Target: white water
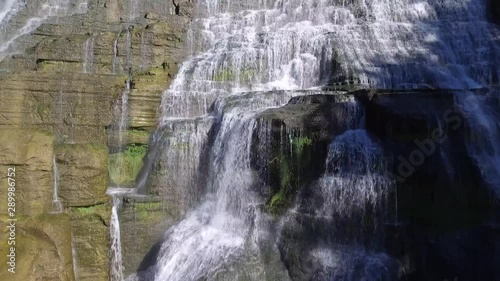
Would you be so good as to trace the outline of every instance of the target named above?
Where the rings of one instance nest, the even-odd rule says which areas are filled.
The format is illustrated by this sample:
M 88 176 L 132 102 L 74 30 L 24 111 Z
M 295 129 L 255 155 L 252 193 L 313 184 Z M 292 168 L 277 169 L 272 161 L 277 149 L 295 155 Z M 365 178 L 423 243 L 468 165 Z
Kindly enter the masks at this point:
M 64 16 L 85 11 L 81 9 L 72 10 L 70 5 L 76 2 L 72 0 L 53 0 L 31 1 L 29 3 L 19 0 L 7 0 L 4 2 L 0 3 L 0 60 L 10 54 L 22 51 L 22 44 L 15 43 L 25 35 L 31 33 L 43 23 L 52 18 Z M 78 1 L 77 5 L 87 4 L 87 1 Z
M 119 152 L 121 152 L 125 147 L 124 135 L 128 128 L 129 124 L 129 97 L 132 90 L 132 54 L 131 29 L 128 27 L 127 32 L 125 45 L 126 53 L 125 69 L 127 72 L 127 78 L 125 84 L 125 88 L 122 92 L 120 101 L 115 104 L 113 114 L 115 118 L 112 135 L 116 138 L 116 143 L 114 143 Z M 115 74 L 117 70 L 118 62 L 117 56 L 118 52 L 118 42 L 121 32 L 120 33 L 113 44 L 113 74 Z M 122 167 L 123 159 L 121 153 L 118 157 L 116 162 L 110 165 L 117 165 L 118 169 Z
M 214 98 L 250 90 L 289 89 L 309 88 L 333 81 L 354 80 L 366 86 L 392 88 L 422 87 L 473 88 L 489 82 L 493 74 L 499 76 L 499 65 L 492 62 L 495 52 L 499 51 L 498 46 L 490 44 L 498 32 L 486 21 L 484 0 L 434 1 L 381 0 L 349 1 L 321 1 L 317 0 L 301 1 L 294 0 L 264 1 L 247 5 L 254 9 L 242 9 L 243 5 L 226 1 L 205 0 L 198 2 L 199 18 L 194 20 L 193 38 L 197 38 L 194 49 L 198 51 L 192 59 L 184 62 L 175 80 L 164 96 L 182 105 L 194 100 L 202 100 L 209 106 Z M 184 110 L 181 114 L 173 115 L 186 117 L 194 115 L 188 110 Z M 171 102 L 162 105 L 166 113 L 171 106 Z M 164 119 L 172 115 L 164 113 Z
M 7 20 L 8 20 L 8 15 L 12 15 L 13 13 L 13 7 L 16 3 L 18 1 L 14 0 L 5 0 L 0 3 L 0 23 L 2 23 Z
M 187 215 L 185 220 L 168 231 L 166 235 L 166 240 L 161 247 L 155 280 L 197 280 L 204 277 L 211 281 L 216 273 L 225 271 L 238 260 L 259 256 L 257 244 L 259 238 L 258 229 L 253 229 L 249 222 L 255 220 L 255 207 L 261 203 L 253 193 L 250 188 L 255 179 L 250 168 L 250 158 L 251 140 L 256 121 L 249 114 L 226 114 L 223 119 L 221 129 L 218 135 L 211 156 L 213 160 L 211 176 L 207 183 L 209 194 L 202 204 Z
M 263 0 L 243 4 L 239 1 L 201 0 L 197 4 L 197 15 L 190 30 L 192 57 L 183 63 L 176 78 L 162 98 L 160 127 L 206 115 L 214 101 L 220 127 L 212 151 L 210 177 L 205 187 L 208 193 L 205 200 L 167 233 L 156 266 L 155 280 L 215 280 L 215 275 L 259 252 L 258 244 L 265 239 L 266 227 L 252 229 L 254 221 L 248 213 L 262 215 L 260 211 L 248 212 L 260 199 L 250 190 L 255 180 L 248 168 L 248 154 L 254 121 L 249 111 L 258 109 L 234 97 L 244 95 L 246 100 L 264 101 L 260 109 L 282 105 L 285 101 L 265 91 L 305 89 L 343 81 L 352 81 L 366 87 L 399 88 L 437 87 L 458 89 L 481 87 L 500 77 L 499 65 L 493 59 L 500 49 L 492 40 L 500 35 L 486 19 L 485 1 L 457 0 L 453 1 L 367 0 Z M 326 200 L 315 211 L 314 216 L 328 220 L 361 216 L 359 223 L 363 226 L 365 214 L 370 225 L 354 235 L 354 244 L 344 248 L 320 246 L 309 253 L 319 264 L 332 269 L 332 259 L 338 264 L 322 280 L 337 277 L 352 280 L 360 274 L 367 280 L 388 280 L 390 273 L 384 269 L 391 262 L 385 255 L 365 252 L 360 242 L 365 238 L 373 246 L 380 244 L 380 237 L 368 238 L 385 219 L 384 209 L 392 184 L 384 175 L 385 168 L 380 147 L 359 127 L 354 127 L 336 138 L 330 147 L 329 168 L 319 182 L 318 195 Z M 248 280 L 263 280 L 256 272 Z M 493 143 L 500 143 L 488 132 Z M 484 169 L 486 178 L 493 172 Z M 333 237 L 346 242 L 347 237 Z M 487 129 L 494 129 L 492 124 L 487 124 Z
M 131 90 L 131 61 L 132 57 L 131 52 L 131 32 L 130 27 L 127 31 L 126 42 L 126 63 L 125 63 L 127 74 L 127 78 L 126 82 L 125 89 L 122 93 L 121 98 L 121 104 L 120 117 L 118 129 L 119 147 L 122 148 L 124 144 L 123 141 L 124 133 L 128 127 L 129 110 L 129 106 L 128 101 Z
M 487 95 L 483 96 L 478 96 L 471 93 L 460 93 L 456 95 L 456 103 L 463 109 L 462 122 L 467 123 L 470 128 L 466 141 L 466 143 L 469 154 L 475 160 L 483 178 L 491 187 L 497 198 L 500 198 L 500 121 L 500 114 L 499 105 L 495 103 L 499 96 L 499 92 L 491 92 Z
M 86 73 L 92 73 L 94 70 L 94 51 L 95 35 L 91 35 L 85 42 L 83 50 L 84 63 L 83 64 L 83 72 Z
M 53 156 L 53 175 L 54 179 L 53 188 L 53 209 L 50 213 L 61 213 L 63 212 L 63 208 L 58 196 L 59 180 L 59 173 L 55 156 Z
M 350 217 L 353 212 L 364 211 L 369 207 L 374 209 L 378 209 L 380 203 L 386 201 L 384 197 L 388 195 L 391 185 L 391 180 L 384 175 L 387 168 L 384 162 L 384 153 L 380 146 L 372 141 L 365 129 L 347 130 L 344 134 L 335 138 L 330 146 L 327 158 L 327 170 L 324 176 L 320 180 L 320 195 L 324 201 L 323 205 L 317 209 L 317 215 L 326 217 L 330 216 L 339 215 L 344 218 Z
M 121 241 L 120 226 L 119 217 L 118 213 L 121 205 L 121 198 L 117 195 L 111 192 L 109 192 L 112 198 L 112 209 L 110 225 L 110 238 L 111 242 L 110 251 L 111 258 L 110 267 L 110 281 L 122 281 L 123 279 L 122 251 L 121 246 Z
M 140 48 L 141 52 L 141 58 L 140 69 L 144 71 L 145 70 L 146 70 L 148 66 L 147 57 L 149 51 L 146 44 L 145 43 L 146 37 L 145 39 L 146 33 L 146 32 L 144 29 L 141 34 L 141 44 Z
M 74 236 L 72 232 L 71 237 L 72 256 L 73 271 L 75 280 L 76 281 L 78 281 L 79 274 L 79 270 L 77 257 L 75 245 Z
M 131 89 L 131 79 L 130 74 L 129 74 L 126 81 L 126 87 L 124 91 L 122 92 L 121 103 L 120 119 L 118 135 L 119 137 L 119 147 L 122 148 L 124 144 L 124 139 L 123 141 L 124 133 L 128 128 L 129 108 L 128 101 Z
M 116 74 L 119 61 L 118 60 L 118 41 L 122 33 L 121 31 L 117 36 L 114 42 L 113 47 L 113 54 L 112 69 L 112 73 L 115 74 Z

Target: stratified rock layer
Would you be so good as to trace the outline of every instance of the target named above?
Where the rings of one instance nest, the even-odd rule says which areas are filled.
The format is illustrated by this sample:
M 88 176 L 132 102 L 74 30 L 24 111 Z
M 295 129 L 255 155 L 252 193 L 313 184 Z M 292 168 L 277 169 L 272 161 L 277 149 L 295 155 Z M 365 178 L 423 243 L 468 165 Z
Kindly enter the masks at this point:
M 185 55 L 186 30 L 192 11 L 192 1 L 178 1 L 181 5 L 181 15 L 176 15 L 171 1 L 91 0 L 69 2 L 77 12 L 65 17 L 49 18 L 31 33 L 21 37 L 15 45 L 21 53 L 5 57 L 0 63 L 0 162 L 4 182 L 7 168 L 15 166 L 17 186 L 16 197 L 19 220 L 18 237 L 22 245 L 18 249 L 19 260 L 17 275 L 4 275 L 6 268 L 5 258 L 0 259 L 0 280 L 109 280 L 109 221 L 111 210 L 106 192 L 109 185 L 118 183 L 108 183 L 108 151 L 115 153 L 133 144 L 146 145 L 149 141 L 149 134 L 155 127 L 161 95 L 169 85 Z M 149 226 L 158 224 L 158 219 L 138 215 L 142 220 L 136 234 L 148 241 L 141 251 L 128 251 L 123 259 L 130 273 L 136 270 L 141 259 L 154 241 L 150 238 Z M 123 96 L 129 80 L 129 86 L 122 145 L 117 143 Z M 11 32 L 31 15 L 32 10 L 30 4 L 18 15 Z M 49 214 L 57 211 L 53 202 L 55 184 L 58 188 L 58 199 L 62 205 L 62 213 Z M 2 244 L 0 252 L 6 258 L 7 248 Z M 0 193 L 1 202 L 7 202 L 6 193 Z M 134 220 L 127 229 L 133 228 L 137 225 Z M 1 217 L 2 224 L 6 222 L 7 217 Z M 157 228 L 155 236 L 164 230 Z M 4 228 L 1 233 L 4 238 L 7 233 Z

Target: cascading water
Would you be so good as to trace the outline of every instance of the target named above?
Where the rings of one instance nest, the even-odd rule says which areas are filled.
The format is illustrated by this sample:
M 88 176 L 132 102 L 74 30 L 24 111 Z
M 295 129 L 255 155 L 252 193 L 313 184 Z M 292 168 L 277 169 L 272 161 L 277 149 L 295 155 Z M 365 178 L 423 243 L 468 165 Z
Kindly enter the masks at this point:
M 493 79 L 498 80 L 498 65 L 492 63 L 499 46 L 490 44 L 496 32 L 486 20 L 484 1 L 447 1 L 443 2 L 427 1 L 415 3 L 404 1 L 261 1 L 255 4 L 242 5 L 228 1 L 207 1 L 198 2 L 199 17 L 195 23 L 194 38 L 199 38 L 196 50 L 200 52 L 192 59 L 185 62 L 173 84 L 167 92 L 164 107 L 164 118 L 171 116 L 191 116 L 197 113 L 182 105 L 202 102 L 208 106 L 217 97 L 247 90 L 293 89 L 310 87 L 333 81 L 355 80 L 363 85 L 382 88 L 431 87 L 459 88 L 476 87 Z M 169 113 L 171 107 L 176 108 L 180 112 Z M 472 53 L 477 49 L 483 50 L 478 53 Z
M 384 231 L 384 224 L 389 221 L 387 210 L 388 197 L 392 189 L 392 180 L 385 175 L 386 167 L 384 152 L 380 146 L 374 142 L 364 129 L 356 129 L 347 131 L 334 139 L 330 146 L 326 163 L 327 169 L 310 194 L 302 198 L 295 210 L 300 212 L 288 215 L 287 220 L 292 220 L 300 221 L 299 217 L 309 213 L 309 221 L 314 221 L 318 228 L 317 236 L 322 240 L 332 242 L 325 242 L 312 248 L 309 254 L 315 262 L 315 275 L 321 274 L 314 280 L 357 280 L 358 276 L 363 276 L 362 280 L 392 280 L 390 267 L 393 261 L 383 253 L 376 253 L 383 247 Z M 322 203 L 309 210 L 313 200 L 318 200 Z
M 73 270 L 75 280 L 78 281 L 79 273 L 77 256 L 76 251 L 74 237 L 73 233 L 71 236 L 72 260 Z
M 94 55 L 94 51 L 95 35 L 91 35 L 85 42 L 83 50 L 84 55 L 83 72 L 86 73 L 92 73 L 93 71 Z
M 147 55 L 149 52 L 149 51 L 146 44 L 145 45 L 146 39 L 146 32 L 144 31 L 142 31 L 141 36 L 141 48 L 140 46 L 141 54 L 141 58 L 140 69 L 144 71 L 145 69 L 146 71 L 148 63 L 147 60 Z
M 112 134 L 115 138 L 115 143 L 113 144 L 118 151 L 122 151 L 125 145 L 124 140 L 124 135 L 128 127 L 129 115 L 129 96 L 131 92 L 132 74 L 131 64 L 132 62 L 132 52 L 131 31 L 128 27 L 125 45 L 126 51 L 126 57 L 125 68 L 127 72 L 127 78 L 125 82 L 125 88 L 122 92 L 120 101 L 115 104 L 113 115 L 115 117 Z M 118 40 L 120 36 L 119 34 L 114 43 L 113 72 L 114 74 L 116 72 L 116 68 L 118 48 Z M 114 165 L 119 168 L 122 166 L 123 158 L 120 154 L 114 163 L 109 164 Z
M 120 225 L 118 212 L 121 205 L 121 199 L 118 195 L 113 192 L 108 191 L 108 193 L 112 199 L 112 208 L 110 226 L 110 237 L 111 241 L 110 245 L 110 252 L 111 258 L 110 267 L 110 280 L 115 281 L 122 281 L 123 279 L 122 253 L 121 246 Z
M 62 205 L 59 199 L 58 193 L 59 183 L 59 172 L 57 166 L 56 158 L 54 155 L 53 160 L 53 175 L 54 179 L 53 190 L 53 208 L 52 213 L 62 213 L 63 210 Z
M 500 198 L 500 123 L 497 121 L 500 120 L 500 112 L 498 105 L 499 92 L 491 91 L 486 96 L 477 96 L 470 92 L 460 93 L 456 94 L 456 103 L 463 110 L 465 121 L 469 126 L 469 134 L 467 140 L 467 148 L 471 156 L 475 159 L 476 163 L 480 170 L 483 178 L 491 187 L 497 198 Z
M 224 114 L 221 123 L 221 127 L 217 135 L 211 155 L 212 163 L 210 177 L 207 184 L 208 195 L 201 205 L 188 214 L 182 222 L 168 231 L 166 235 L 166 239 L 161 248 L 154 280 L 197 280 L 203 277 L 209 277 L 208 281 L 220 272 L 231 271 L 233 266 L 242 260 L 252 261 L 263 266 L 260 255 L 259 243 L 267 235 L 259 224 L 264 223 L 266 219 L 258 209 L 258 205 L 265 203 L 250 189 L 256 180 L 250 166 L 251 141 L 256 123 L 252 113 L 243 113 L 235 111 Z M 265 275 L 262 268 L 256 265 L 254 269 L 247 269 L 245 273 L 235 271 L 235 279 L 247 276 L 253 280 L 262 280 Z
M 21 42 L 19 46 L 16 42 L 25 35 L 30 33 L 37 28 L 43 23 L 54 17 L 55 18 L 72 14 L 85 12 L 87 10 L 79 9 L 72 9 L 73 5 L 78 5 L 86 4 L 88 1 L 66 0 L 54 0 L 32 1 L 27 2 L 20 0 L 7 0 L 0 3 L 0 61 L 9 54 L 17 52 L 24 47 Z
M 128 100 L 131 88 L 131 79 L 130 74 L 129 72 L 126 82 L 126 87 L 124 91 L 122 93 L 121 103 L 120 118 L 118 134 L 119 137 L 118 144 L 121 149 L 123 146 L 123 136 L 124 132 L 127 128 L 128 124 Z
M 199 205 L 185 215 L 185 219 L 167 231 L 156 262 L 152 269 L 155 280 L 214 280 L 233 270 L 231 280 L 262 280 L 267 273 L 259 259 L 263 241 L 269 240 L 265 213 L 258 208 L 265 201 L 252 191 L 257 181 L 250 168 L 249 152 L 254 134 L 256 111 L 285 104 L 288 100 L 275 96 L 276 90 L 299 90 L 340 82 L 349 84 L 356 83 L 363 87 L 404 88 L 436 87 L 456 89 L 481 87 L 499 79 L 499 64 L 495 63 L 499 48 L 493 40 L 499 33 L 487 20 L 485 13 L 486 1 L 466 1 L 344 0 L 340 1 L 298 0 L 257 1 L 243 4 L 238 1 L 199 0 L 197 4 L 197 15 L 190 33 L 199 42 L 192 42 L 195 55 L 183 64 L 170 88 L 164 92 L 160 127 L 172 127 L 173 139 L 178 133 L 172 124 L 216 117 L 214 128 L 217 134 L 210 148 L 207 180 L 202 188 L 206 193 Z M 354 126 L 342 135 L 336 137 L 330 147 L 327 170 L 317 184 L 315 196 L 323 199 L 323 205 L 310 212 L 311 216 L 326 220 L 333 234 L 306 254 L 323 267 L 311 280 L 330 280 L 335 277 L 344 280 L 391 280 L 398 267 L 381 251 L 379 235 L 369 236 L 387 221 L 386 206 L 392 183 L 386 176 L 382 150 L 361 127 Z M 483 124 L 489 142 L 497 144 L 494 123 Z M 239 100 L 249 96 L 265 102 L 251 107 Z M 498 179 L 498 173 L 483 168 L 486 181 L 493 182 Z M 242 273 L 238 265 L 252 260 L 257 265 Z M 188 142 L 208 133 L 208 129 L 203 131 L 193 130 Z M 470 154 L 491 159 L 481 148 L 474 148 Z M 181 174 L 196 175 L 199 168 L 188 166 Z M 358 233 L 347 225 L 346 220 L 360 222 Z M 193 183 L 184 182 L 175 187 L 180 190 L 192 188 Z M 206 114 L 215 101 L 215 114 Z M 343 228 L 351 231 L 350 236 L 342 233 Z M 488 165 L 499 166 L 494 158 Z M 190 153 L 189 159 L 203 156 Z M 279 280 L 291 278 L 285 273 Z
M 118 66 L 119 61 L 118 60 L 118 41 L 122 33 L 123 32 L 119 32 L 113 44 L 113 54 L 112 69 L 112 73 L 115 74 L 116 74 Z
M 127 9 L 128 12 L 127 19 L 130 21 L 134 19 L 138 16 L 139 5 L 140 1 L 138 0 L 128 0 L 127 3 L 128 4 Z
M 123 271 L 120 231 L 120 224 L 118 212 L 121 205 L 121 197 L 124 193 L 127 194 L 135 193 L 136 189 L 134 188 L 127 188 L 123 189 L 118 186 L 113 187 L 108 189 L 108 193 L 112 199 L 112 212 L 110 230 L 111 244 L 110 249 L 111 257 L 111 266 L 110 273 L 112 281 L 120 281 L 124 280 Z M 125 146 L 124 139 L 124 134 L 128 127 L 129 109 L 129 105 L 128 101 L 131 90 L 132 71 L 131 66 L 132 54 L 131 29 L 130 26 L 127 30 L 127 35 L 125 44 L 126 52 L 126 60 L 125 67 L 127 72 L 127 76 L 125 88 L 122 93 L 120 102 L 115 105 L 114 114 L 115 117 L 119 117 L 119 119 L 115 121 L 115 129 L 113 133 L 117 138 L 116 146 L 120 152 Z M 118 43 L 121 33 L 121 31 L 114 43 L 113 50 L 114 54 L 113 59 L 113 73 L 115 73 L 117 64 Z M 123 164 L 123 156 L 119 155 L 114 163 L 110 163 L 110 165 L 116 165 L 119 169 Z
M 7 17 L 8 15 L 13 13 L 13 8 L 17 1 L 15 0 L 6 0 L 8 1 L 3 1 L 0 5 L 0 23 L 1 23 L 5 20 L 7 20 Z
M 331 215 L 332 213 L 341 215 L 343 217 L 348 217 L 349 213 L 360 209 L 364 209 L 368 204 L 374 206 L 381 201 L 380 197 L 387 193 L 387 188 L 391 183 L 384 175 L 386 168 L 384 161 L 384 154 L 381 148 L 375 143 L 370 138 L 366 131 L 362 129 L 347 130 L 345 133 L 335 138 L 329 149 L 327 160 L 327 172 L 320 180 L 321 193 L 324 197 L 325 202 L 323 206 L 317 210 L 317 214 L 327 216 Z

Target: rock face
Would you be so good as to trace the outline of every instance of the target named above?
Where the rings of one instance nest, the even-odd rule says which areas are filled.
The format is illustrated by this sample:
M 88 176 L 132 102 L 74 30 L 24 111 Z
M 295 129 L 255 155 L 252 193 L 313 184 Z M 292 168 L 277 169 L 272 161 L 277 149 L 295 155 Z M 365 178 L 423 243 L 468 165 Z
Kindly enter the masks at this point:
M 266 189 L 258 191 L 268 200 L 266 204 L 268 211 L 281 217 L 283 231 L 279 243 L 281 258 L 293 280 L 326 280 L 331 276 L 356 276 L 365 272 L 373 272 L 378 280 L 400 280 L 397 272 L 405 271 L 405 280 L 473 280 L 477 279 L 496 280 L 500 274 L 495 265 L 500 259 L 498 252 L 498 231 L 490 223 L 497 222 L 498 204 L 492 197 L 492 190 L 482 178 L 476 162 L 469 156 L 467 144 L 475 128 L 466 118 L 473 118 L 455 101 L 462 93 L 443 90 L 393 91 L 377 90 L 346 93 L 344 100 L 328 93 L 294 98 L 284 107 L 266 110 L 258 116 L 258 132 L 267 132 L 254 139 L 253 165 Z M 498 95 L 487 90 L 468 94 L 489 97 L 492 105 L 498 103 Z M 416 151 L 422 153 L 424 160 L 414 165 Z M 486 258 L 477 261 L 477 254 Z M 337 262 L 321 264 L 332 259 Z M 336 190 L 335 197 L 327 197 Z M 342 190 L 343 184 L 351 189 Z M 344 262 L 350 266 L 342 268 Z M 357 245 L 363 245 L 363 252 Z M 330 253 L 327 248 L 336 249 Z
M 500 24 L 500 3 L 498 2 L 499 1 L 489 0 L 489 9 L 490 17 L 493 22 L 497 24 Z
M 109 185 L 122 184 L 108 180 L 108 161 L 127 151 L 127 146 L 148 145 L 150 132 L 155 128 L 161 95 L 169 85 L 186 53 L 186 31 L 192 12 L 192 1 L 180 1 L 180 15 L 176 15 L 171 1 L 97 0 L 81 1 L 71 0 L 65 13 L 45 13 L 56 17 L 49 17 L 40 25 L 17 40 L 8 50 L 21 50 L 20 54 L 8 55 L 0 62 L 0 166 L 4 172 L 10 167 L 16 167 L 18 232 L 18 274 L 5 276 L 6 264 L 3 258 L 0 267 L 0 280 L 109 280 L 109 222 L 111 209 L 106 191 Z M 136 213 L 124 207 L 124 230 L 132 230 L 146 238 L 139 248 L 125 253 L 124 262 L 129 273 L 134 272 L 155 239 L 148 239 L 152 235 L 157 237 L 164 228 L 151 232 L 149 226 L 158 224 L 158 219 L 149 215 L 146 206 Z M 0 34 L 0 38 L 10 38 L 30 18 L 44 12 L 37 3 L 31 3 L 14 16 L 8 28 Z M 5 258 L 8 250 L 2 244 L 0 251 Z M 6 193 L 0 193 L 1 201 L 7 202 Z M 55 189 L 62 209 L 55 202 Z M 134 179 L 136 175 L 127 175 L 127 180 Z M 140 157 L 134 164 L 142 165 Z M 122 119 L 125 125 L 118 131 Z M 6 223 L 6 217 L 1 217 L 2 224 Z M 3 229 L 2 238 L 9 234 Z M 2 182 L 7 174 L 2 172 Z
M 53 177 L 53 135 L 45 131 L 17 129 L 0 129 L 0 166 L 3 171 L 1 178 L 2 182 L 7 183 L 7 172 L 9 168 L 15 169 L 15 173 L 12 177 L 15 181 L 14 199 L 16 204 L 14 217 L 7 217 L 7 203 L 3 209 L 0 221 L 3 225 L 10 225 L 8 219 L 15 218 L 15 244 L 9 245 L 16 248 L 15 255 L 16 255 L 15 274 L 9 273 L 6 259 L 0 267 L 0 279 L 5 280 L 37 280 L 43 278 L 50 280 L 74 280 L 73 267 L 71 255 L 71 233 L 69 216 L 65 214 L 47 214 L 52 211 Z M 10 249 L 7 245 L 8 238 L 11 237 L 9 229 L 3 226 L 0 237 L 5 241 L 5 246 L 0 247 L 0 252 L 4 258 L 10 254 Z M 7 202 L 8 192 L 0 192 L 0 198 L 3 202 Z

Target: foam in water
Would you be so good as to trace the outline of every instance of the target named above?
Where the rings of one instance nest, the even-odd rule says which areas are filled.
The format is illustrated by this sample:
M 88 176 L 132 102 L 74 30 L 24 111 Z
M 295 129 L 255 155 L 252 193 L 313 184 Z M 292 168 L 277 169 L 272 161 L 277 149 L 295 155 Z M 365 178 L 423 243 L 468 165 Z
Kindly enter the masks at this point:
M 130 21 L 137 17 L 138 15 L 139 3 L 141 2 L 138 0 L 129 0 L 127 1 L 128 7 L 127 5 L 128 15 L 128 20 Z
M 250 167 L 250 159 L 251 139 L 254 128 L 255 122 L 247 116 L 237 115 L 225 116 L 212 153 L 213 163 L 211 177 L 208 184 L 209 193 L 208 197 L 202 204 L 187 215 L 186 219 L 170 230 L 166 235 L 167 237 L 161 248 L 155 280 L 194 280 L 206 276 L 211 276 L 229 266 L 237 259 L 250 253 L 246 246 L 247 237 L 251 234 L 249 211 L 258 202 L 249 188 L 254 180 Z M 194 252 L 199 253 L 193 256 Z

